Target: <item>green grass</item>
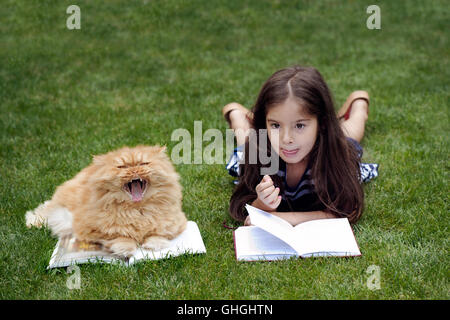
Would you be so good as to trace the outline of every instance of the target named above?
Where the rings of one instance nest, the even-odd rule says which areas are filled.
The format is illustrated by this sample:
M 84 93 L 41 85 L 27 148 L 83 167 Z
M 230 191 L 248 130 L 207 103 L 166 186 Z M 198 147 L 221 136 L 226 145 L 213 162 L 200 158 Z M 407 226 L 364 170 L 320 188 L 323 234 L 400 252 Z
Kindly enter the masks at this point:
M 449 299 L 449 165 L 449 17 L 447 1 L 376 1 L 381 9 L 381 30 L 368 30 L 366 9 L 371 1 L 129 1 L 75 1 L 81 7 L 81 30 L 66 30 L 66 9 L 73 1 L 3 1 L 0 16 L 0 169 L 0 299 Z M 232 233 L 221 226 L 222 222 L 233 223 L 227 212 L 233 184 L 222 165 L 177 165 L 184 190 L 183 208 L 189 219 L 198 222 L 208 254 L 141 263 L 129 268 L 107 265 L 81 265 L 81 290 L 70 290 L 65 286 L 69 276 L 65 270 L 45 271 L 56 241 L 47 230 L 25 228 L 24 213 L 51 197 L 57 185 L 69 179 L 90 162 L 92 156 L 124 145 L 167 144 L 169 152 L 177 142 L 170 141 L 170 135 L 176 128 L 187 128 L 192 134 L 195 120 L 203 120 L 203 131 L 209 128 L 227 129 L 219 110 L 225 104 L 234 100 L 251 107 L 262 84 L 274 71 L 295 64 L 312 65 L 319 69 L 332 89 L 338 106 L 352 90 L 365 89 L 371 94 L 371 108 L 364 141 L 364 161 L 380 163 L 380 176 L 365 186 L 366 202 L 364 215 L 354 230 L 363 256 L 349 259 L 325 258 L 263 263 L 237 263 L 234 256 Z M 367 267 L 377 264 L 381 271 L 381 290 L 370 291 L 367 287 Z

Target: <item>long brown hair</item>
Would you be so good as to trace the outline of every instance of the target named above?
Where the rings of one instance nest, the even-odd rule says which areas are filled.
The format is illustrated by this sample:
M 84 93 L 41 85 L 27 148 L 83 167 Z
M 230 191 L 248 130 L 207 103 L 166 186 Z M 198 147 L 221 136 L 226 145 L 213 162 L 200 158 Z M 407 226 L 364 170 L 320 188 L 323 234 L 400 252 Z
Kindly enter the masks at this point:
M 299 100 L 309 114 L 316 116 L 318 121 L 318 133 L 315 145 L 309 155 L 312 176 L 314 181 L 314 190 L 326 211 L 331 213 L 338 217 L 347 217 L 352 224 L 360 218 L 363 210 L 364 196 L 360 180 L 359 159 L 356 151 L 352 144 L 348 142 L 341 128 L 335 112 L 332 95 L 322 76 L 315 68 L 295 66 L 275 72 L 264 84 L 252 109 L 253 115 L 253 121 L 252 125 L 255 130 L 266 129 L 266 115 L 269 108 L 274 105 L 284 102 L 290 94 Z M 249 160 L 249 139 L 245 145 L 245 162 L 240 165 L 240 174 L 239 183 L 233 193 L 230 203 L 230 215 L 237 220 L 242 221 L 246 218 L 245 205 L 257 199 L 256 187 L 263 177 L 260 172 L 262 165 L 258 159 L 257 164 L 251 164 Z M 282 179 L 275 173 L 271 177 L 275 185 L 283 189 Z M 270 141 L 268 141 L 267 154 L 271 153 Z M 290 207 L 291 211 L 302 211 L 301 209 Z M 257 134 L 256 144 L 259 148 L 259 138 Z M 280 157 L 279 162 L 283 161 Z

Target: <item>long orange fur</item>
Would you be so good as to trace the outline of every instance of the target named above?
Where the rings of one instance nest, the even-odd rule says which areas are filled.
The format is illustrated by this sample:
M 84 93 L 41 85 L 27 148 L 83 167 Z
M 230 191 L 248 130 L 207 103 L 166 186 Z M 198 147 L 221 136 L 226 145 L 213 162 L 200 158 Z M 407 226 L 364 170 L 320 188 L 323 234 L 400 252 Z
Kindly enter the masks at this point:
M 149 249 L 159 249 L 167 245 L 168 241 L 179 235 L 186 227 L 187 220 L 182 210 L 182 189 L 179 181 L 179 177 L 165 151 L 165 147 L 155 146 L 138 146 L 133 148 L 126 147 L 102 155 L 94 156 L 92 163 L 70 180 L 57 187 L 52 199 L 26 214 L 27 226 L 39 226 L 46 224 L 50 227 L 55 235 L 60 236 L 72 232 L 80 241 L 100 242 L 116 254 L 129 255 L 140 245 Z M 124 190 L 124 185 L 133 179 L 140 179 L 147 180 L 146 190 L 141 201 L 132 201 L 131 195 Z

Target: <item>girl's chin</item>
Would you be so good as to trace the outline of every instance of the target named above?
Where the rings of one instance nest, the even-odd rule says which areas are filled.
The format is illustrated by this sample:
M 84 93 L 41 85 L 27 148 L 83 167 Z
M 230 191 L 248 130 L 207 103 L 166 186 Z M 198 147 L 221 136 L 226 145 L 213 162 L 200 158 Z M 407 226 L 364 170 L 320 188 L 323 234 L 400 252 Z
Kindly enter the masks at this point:
M 291 158 L 281 157 L 285 163 L 294 164 L 298 163 L 302 161 L 302 158 Z

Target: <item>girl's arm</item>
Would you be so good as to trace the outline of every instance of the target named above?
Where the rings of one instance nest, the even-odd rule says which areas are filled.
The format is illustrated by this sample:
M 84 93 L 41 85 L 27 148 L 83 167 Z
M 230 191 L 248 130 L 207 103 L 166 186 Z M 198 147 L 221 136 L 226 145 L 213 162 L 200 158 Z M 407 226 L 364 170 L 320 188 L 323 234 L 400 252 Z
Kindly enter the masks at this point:
M 287 221 L 294 226 L 304 222 L 320 219 L 325 219 L 336 218 L 336 216 L 330 213 L 323 211 L 296 212 L 282 212 L 272 211 L 270 213 L 279 217 Z
M 296 212 L 278 212 L 267 206 L 258 198 L 250 204 L 251 205 L 265 211 L 277 216 L 289 222 L 294 226 L 300 223 L 305 222 L 312 220 L 321 219 L 336 218 L 333 214 L 323 211 Z

